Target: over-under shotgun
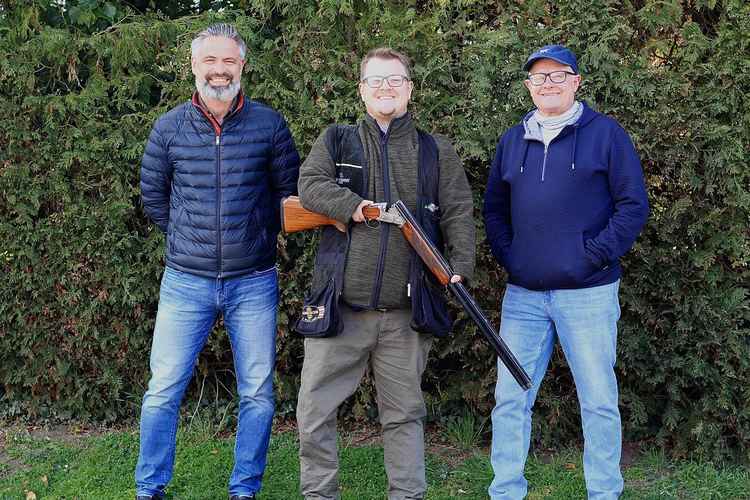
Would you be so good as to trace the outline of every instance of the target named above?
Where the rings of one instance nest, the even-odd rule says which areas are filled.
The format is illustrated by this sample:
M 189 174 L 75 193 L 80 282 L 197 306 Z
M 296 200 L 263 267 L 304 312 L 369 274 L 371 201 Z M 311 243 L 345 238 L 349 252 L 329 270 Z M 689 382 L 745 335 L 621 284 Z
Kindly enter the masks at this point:
M 531 388 L 531 381 L 528 375 L 503 340 L 499 337 L 487 318 L 461 282 L 451 283 L 451 277 L 455 274 L 447 261 L 428 239 L 423 230 L 403 202 L 399 200 L 388 208 L 385 203 L 376 203 L 363 208 L 363 216 L 369 221 L 378 221 L 397 225 L 408 242 L 439 282 L 451 291 L 488 341 L 519 385 L 525 389 Z M 287 233 L 316 228 L 327 225 L 337 225 L 342 228 L 341 223 L 323 215 L 312 212 L 304 208 L 297 197 L 292 196 L 282 200 L 282 229 Z

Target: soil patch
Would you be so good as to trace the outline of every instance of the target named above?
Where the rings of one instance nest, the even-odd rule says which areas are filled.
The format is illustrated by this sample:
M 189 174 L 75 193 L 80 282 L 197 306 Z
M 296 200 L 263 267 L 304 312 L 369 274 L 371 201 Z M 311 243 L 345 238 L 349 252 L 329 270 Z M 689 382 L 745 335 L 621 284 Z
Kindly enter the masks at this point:
M 30 467 L 21 461 L 11 456 L 7 451 L 7 442 L 9 438 L 8 434 L 9 434 L 10 429 L 4 425 L 0 430 L 0 478 L 5 478 L 5 477 L 15 473 L 29 468 Z
M 11 441 L 15 439 L 28 439 L 37 441 L 42 440 L 61 443 L 67 445 L 79 446 L 87 437 L 101 435 L 105 433 L 128 429 L 123 427 L 89 427 L 78 425 L 53 425 L 47 426 L 14 424 L 10 425 L 0 421 L 0 478 L 5 477 L 29 469 L 30 465 L 10 453 L 8 449 L 11 445 Z

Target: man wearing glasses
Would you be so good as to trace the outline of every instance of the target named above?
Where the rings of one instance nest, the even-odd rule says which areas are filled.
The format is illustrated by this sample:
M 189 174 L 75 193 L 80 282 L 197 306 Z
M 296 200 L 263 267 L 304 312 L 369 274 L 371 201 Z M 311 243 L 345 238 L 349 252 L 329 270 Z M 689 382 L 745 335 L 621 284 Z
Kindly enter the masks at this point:
M 495 476 L 488 493 L 493 500 L 523 498 L 528 491 L 523 472 L 530 441 L 532 408 L 555 343 L 558 338 L 574 378 L 581 411 L 584 439 L 584 472 L 589 499 L 616 499 L 624 488 L 619 466 L 621 447 L 621 428 L 615 372 L 617 324 L 619 316 L 618 290 L 621 273 L 619 258 L 629 250 L 647 220 L 648 204 L 639 158 L 628 135 L 615 120 L 596 112 L 574 98 L 581 81 L 575 54 L 561 45 L 545 46 L 530 56 L 522 68 L 529 73 L 524 83 L 537 107 L 500 138 L 490 172 L 483 209 L 488 241 L 495 257 L 508 274 L 508 283 L 503 300 L 500 333 L 533 380 L 533 388 L 526 393 L 518 386 L 502 364 L 498 363 L 496 405 L 492 413 L 493 433 L 491 460 Z
M 420 384 L 435 330 L 416 326 L 413 302 L 416 293 L 425 292 L 422 275 L 418 283 L 414 280 L 412 251 L 396 226 L 385 224 L 374 227 L 363 223 L 362 208 L 374 202 L 403 201 L 425 224 L 440 233 L 457 280 L 471 277 L 474 265 L 475 239 L 472 196 L 461 162 L 447 138 L 419 132 L 407 110 L 413 88 L 408 57 L 388 48 L 372 49 L 361 61 L 359 91 L 367 113 L 357 126 L 332 125 L 320 135 L 302 166 L 298 185 L 301 202 L 305 207 L 338 220 L 346 230 L 346 235 L 330 229 L 321 236 L 312 290 L 342 281 L 334 306 L 339 308 L 343 329 L 329 338 L 307 337 L 297 412 L 300 445 L 301 491 L 306 499 L 339 499 L 336 419 L 338 406 L 355 391 L 369 364 L 375 384 L 379 417 L 382 427 L 389 500 L 423 499 L 426 491 L 423 432 L 423 418 L 427 414 Z M 340 267 L 333 254 L 343 256 Z M 430 161 L 426 152 L 434 147 Z

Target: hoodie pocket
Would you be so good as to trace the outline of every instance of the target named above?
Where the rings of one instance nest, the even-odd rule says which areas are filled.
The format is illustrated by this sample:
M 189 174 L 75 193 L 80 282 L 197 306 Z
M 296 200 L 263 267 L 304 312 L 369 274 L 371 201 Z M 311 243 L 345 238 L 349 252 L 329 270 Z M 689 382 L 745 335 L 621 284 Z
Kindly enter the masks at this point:
M 577 288 L 584 286 L 588 278 L 596 272 L 596 268 L 584 252 L 583 235 L 581 231 L 547 230 L 541 228 L 537 230 L 528 230 L 515 235 L 509 254 L 508 271 L 512 282 L 531 289 Z
M 590 279 L 592 275 L 598 271 L 597 267 L 587 255 L 585 251 L 584 235 L 579 231 L 572 234 L 576 245 L 575 252 L 566 269 L 567 274 L 574 286 L 584 286 Z

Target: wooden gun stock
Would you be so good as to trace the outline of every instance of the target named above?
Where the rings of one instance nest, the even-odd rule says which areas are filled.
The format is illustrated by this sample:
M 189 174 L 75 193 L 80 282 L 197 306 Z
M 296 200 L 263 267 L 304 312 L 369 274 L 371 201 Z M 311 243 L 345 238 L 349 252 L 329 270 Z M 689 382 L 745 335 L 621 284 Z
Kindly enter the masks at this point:
M 288 234 L 300 231 L 312 229 L 328 225 L 334 225 L 336 221 L 324 215 L 305 209 L 301 204 L 298 196 L 290 196 L 285 198 L 281 202 L 281 217 L 282 229 L 284 233 Z
M 347 230 L 345 224 L 319 213 L 314 212 L 304 208 L 297 196 L 290 196 L 285 198 L 281 202 L 281 215 L 282 231 L 286 234 L 332 225 L 343 231 Z M 362 208 L 363 215 L 369 220 L 374 220 L 378 218 L 381 213 L 380 209 L 375 206 L 370 206 Z

